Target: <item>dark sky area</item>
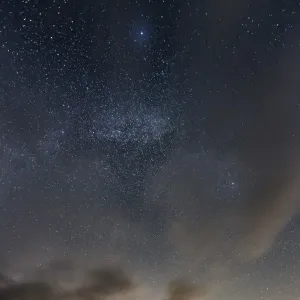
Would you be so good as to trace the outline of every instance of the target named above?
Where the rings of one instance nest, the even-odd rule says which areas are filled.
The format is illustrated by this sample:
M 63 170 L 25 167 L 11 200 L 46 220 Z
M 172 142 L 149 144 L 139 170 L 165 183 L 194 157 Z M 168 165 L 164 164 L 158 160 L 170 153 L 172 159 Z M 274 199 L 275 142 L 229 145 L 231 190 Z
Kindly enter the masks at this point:
M 300 1 L 201 0 L 83 0 L 3 0 L 0 4 L 0 298 L 6 300 L 21 299 L 113 299 L 125 300 L 252 299 L 292 300 L 300 299 L 300 220 L 298 215 L 300 202 L 300 99 Z

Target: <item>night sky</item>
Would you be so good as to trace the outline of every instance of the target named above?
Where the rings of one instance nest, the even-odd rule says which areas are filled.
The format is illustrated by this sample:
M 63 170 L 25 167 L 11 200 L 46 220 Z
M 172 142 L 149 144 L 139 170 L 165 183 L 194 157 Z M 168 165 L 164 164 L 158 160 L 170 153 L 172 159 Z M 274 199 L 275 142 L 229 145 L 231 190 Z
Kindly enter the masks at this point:
M 298 215 L 300 200 L 300 1 L 201 0 L 2 0 L 0 6 L 0 298 L 5 300 L 46 299 L 100 299 L 175 300 L 204 299 L 211 300 L 300 299 L 300 219 Z

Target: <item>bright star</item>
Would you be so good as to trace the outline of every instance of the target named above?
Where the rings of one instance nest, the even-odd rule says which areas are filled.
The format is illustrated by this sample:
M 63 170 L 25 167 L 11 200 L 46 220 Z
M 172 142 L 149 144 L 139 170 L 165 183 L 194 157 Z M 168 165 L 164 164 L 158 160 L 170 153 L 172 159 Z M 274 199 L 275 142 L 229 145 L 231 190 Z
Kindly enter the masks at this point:
M 139 33 L 142 35 L 144 35 L 144 32 L 142 31 Z

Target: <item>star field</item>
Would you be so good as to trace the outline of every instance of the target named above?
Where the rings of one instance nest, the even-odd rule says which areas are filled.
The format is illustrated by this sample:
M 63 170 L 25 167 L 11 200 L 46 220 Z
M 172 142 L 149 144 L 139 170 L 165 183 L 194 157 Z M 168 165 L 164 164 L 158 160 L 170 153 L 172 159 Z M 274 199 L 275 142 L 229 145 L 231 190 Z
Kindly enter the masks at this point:
M 85 299 L 95 293 L 102 299 L 111 297 L 105 286 L 111 284 L 109 291 L 135 291 L 134 285 L 141 287 L 134 299 L 181 299 L 194 296 L 203 299 L 300 299 L 299 196 L 299 95 L 300 5 L 295 1 L 253 3 L 247 0 L 229 2 L 215 1 L 138 1 L 6 0 L 0 6 L 0 296 L 10 300 L 17 286 L 38 280 L 55 290 L 47 299 Z M 130 275 L 122 277 L 122 273 L 109 266 L 121 265 Z

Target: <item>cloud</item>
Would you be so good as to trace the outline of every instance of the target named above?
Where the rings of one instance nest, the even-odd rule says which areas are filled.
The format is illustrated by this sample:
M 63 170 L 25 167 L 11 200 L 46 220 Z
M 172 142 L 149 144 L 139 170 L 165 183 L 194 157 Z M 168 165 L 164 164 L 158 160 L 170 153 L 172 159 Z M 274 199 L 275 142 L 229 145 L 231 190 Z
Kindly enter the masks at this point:
M 244 255 L 250 259 L 256 259 L 263 255 L 274 243 L 278 235 L 285 227 L 290 220 L 298 213 L 299 207 L 300 178 L 295 177 L 287 181 L 276 182 L 276 180 L 264 184 L 256 192 L 255 198 L 250 200 L 245 209 L 243 221 L 246 225 L 246 231 L 239 243 L 239 247 Z
M 105 268 L 89 270 L 86 275 L 83 283 L 78 287 L 72 290 L 60 291 L 56 290 L 46 281 L 19 282 L 14 282 L 6 285 L 0 286 L 0 300 L 11 300 L 15 299 L 22 300 L 41 300 L 39 299 L 48 300 L 71 299 L 107 299 L 109 296 L 121 294 L 125 296 L 128 293 L 134 290 L 135 286 L 132 280 L 122 269 L 114 267 L 105 267 Z M 58 266 L 59 269 L 67 267 L 69 270 L 69 263 L 58 262 L 55 266 L 55 270 Z
M 11 285 L 11 282 L 8 277 L 1 273 L 0 274 L 0 289 L 7 287 L 10 283 Z
M 200 299 L 206 295 L 206 290 L 204 287 L 200 287 L 196 285 L 190 283 L 186 281 L 181 279 L 178 279 L 171 282 L 170 283 L 168 289 L 168 295 L 167 299 L 170 300 L 185 300 L 196 299 Z
M 240 266 L 257 259 L 264 255 L 276 241 L 280 233 L 299 210 L 300 179 L 297 173 L 297 160 L 292 157 L 290 162 L 287 158 L 287 150 L 283 147 L 273 149 L 274 154 L 268 154 L 275 145 L 271 137 L 262 148 L 253 149 L 252 153 L 245 152 L 241 156 L 232 158 L 228 155 L 208 154 L 204 153 L 192 154 L 187 151 L 174 156 L 160 170 L 153 180 L 151 194 L 155 204 L 166 210 L 166 223 L 169 240 L 173 246 L 174 251 L 179 252 L 181 258 L 184 262 L 185 273 L 190 269 L 201 272 L 203 277 L 212 279 L 224 279 L 233 274 Z M 223 173 L 223 169 L 232 174 L 236 173 L 235 186 L 239 186 L 237 192 L 233 191 L 231 186 L 224 187 L 226 181 L 220 182 L 218 174 Z M 253 175 L 244 175 L 251 166 Z M 252 142 L 257 142 L 259 138 L 258 133 Z M 221 188 L 221 194 L 216 194 L 217 188 Z M 227 194 L 233 195 L 227 202 Z
M 31 282 L 29 283 L 24 283 L 11 285 L 5 288 L 1 289 L 0 290 L 0 299 L 3 300 L 11 300 L 15 299 L 24 300 L 38 300 L 42 299 L 46 300 L 51 299 L 54 297 L 53 288 L 52 290 L 51 286 L 46 283 L 42 282 Z
M 46 280 L 48 279 L 23 282 L 18 282 L 10 280 L 4 275 L 0 276 L 1 283 L 5 281 L 5 285 L 0 285 L 0 299 L 3 300 L 68 300 L 97 300 L 114 299 L 125 300 L 132 299 L 132 297 L 137 297 L 134 299 L 145 299 L 149 300 L 154 298 L 170 300 L 183 300 L 202 299 L 207 293 L 206 287 L 196 284 L 182 278 L 173 280 L 167 284 L 166 296 L 163 296 L 164 284 L 160 285 L 158 292 L 153 285 L 151 288 L 145 281 L 143 284 L 143 278 L 139 278 L 138 282 L 131 276 L 127 273 L 122 268 L 110 265 L 105 267 L 92 269 L 86 272 L 82 271 L 83 275 L 83 279 L 80 284 L 72 289 L 58 289 Z M 58 260 L 48 266 L 47 270 L 54 275 L 59 275 L 59 272 L 71 271 L 76 269 L 75 264 L 68 260 Z
M 125 293 L 131 291 L 134 287 L 132 280 L 128 276 L 122 269 L 116 268 L 108 267 L 106 268 L 93 270 L 89 272 L 88 281 L 84 286 L 80 287 L 76 292 L 77 295 L 83 298 L 87 297 L 91 297 L 94 295 L 104 298 L 114 294 Z

